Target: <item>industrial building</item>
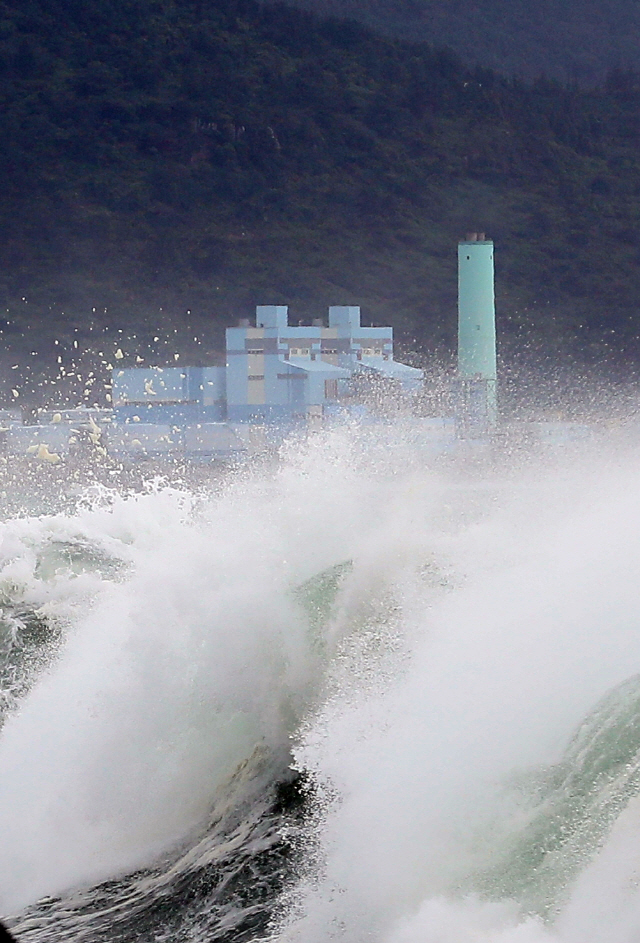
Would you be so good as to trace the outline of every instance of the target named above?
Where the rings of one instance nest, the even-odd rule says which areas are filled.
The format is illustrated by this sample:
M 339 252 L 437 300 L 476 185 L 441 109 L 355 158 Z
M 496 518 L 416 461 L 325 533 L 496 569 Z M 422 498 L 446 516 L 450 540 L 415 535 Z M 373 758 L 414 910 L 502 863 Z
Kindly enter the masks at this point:
M 204 368 L 140 368 L 116 369 L 112 375 L 114 419 L 125 422 L 135 419 L 184 426 L 196 421 L 288 425 L 321 415 L 353 396 L 353 382 L 356 377 L 382 378 L 406 393 L 420 389 L 423 377 L 422 371 L 394 360 L 392 327 L 362 327 L 358 306 L 336 306 L 329 308 L 328 327 L 319 318 L 309 326 L 289 326 L 287 306 L 257 306 L 255 326 L 245 319 L 236 327 L 226 329 L 226 366 Z
M 109 437 L 109 451 L 117 456 L 137 453 L 160 455 L 180 451 L 192 457 L 210 458 L 245 449 L 252 440 L 251 433 L 257 426 L 267 431 L 261 439 L 275 442 L 294 427 L 315 422 L 353 403 L 362 380 L 383 381 L 389 390 L 410 395 L 422 387 L 423 371 L 394 360 L 392 327 L 363 327 L 358 306 L 334 306 L 329 308 L 328 325 L 318 318 L 309 326 L 290 326 L 287 306 L 257 306 L 254 326 L 246 319 L 226 331 L 226 361 L 225 366 L 120 368 L 112 372 L 113 425 Z
M 226 330 L 226 384 L 227 418 L 233 422 L 278 422 L 304 418 L 327 410 L 349 397 L 353 389 L 353 379 L 359 375 L 390 380 L 405 392 L 413 392 L 421 387 L 423 372 L 394 360 L 392 327 L 362 327 L 358 306 L 335 306 L 329 308 L 328 327 L 318 318 L 309 327 L 289 325 L 287 306 L 258 306 L 255 328 L 247 323 Z
M 38 461 L 56 462 L 74 454 L 85 454 L 88 446 L 104 450 L 117 461 L 150 458 L 183 458 L 206 461 L 242 455 L 264 446 L 277 445 L 294 428 L 316 427 L 324 418 L 358 404 L 358 394 L 376 381 L 383 383 L 385 393 L 411 395 L 422 388 L 423 371 L 394 360 L 392 327 L 362 327 L 359 306 L 336 306 L 329 308 L 328 325 L 318 318 L 309 326 L 289 325 L 287 306 L 257 306 L 255 324 L 246 319 L 226 330 L 225 365 L 200 367 L 150 367 L 116 368 L 112 371 L 111 410 L 65 409 L 41 409 L 37 424 L 23 425 L 17 414 L 6 411 L 0 441 L 6 453 L 31 455 Z
M 198 367 L 157 367 L 116 368 L 112 373 L 112 410 L 42 410 L 39 424 L 25 426 L 7 415 L 0 436 L 6 452 L 32 455 L 39 461 L 57 461 L 90 445 L 120 461 L 158 457 L 208 461 L 235 456 L 280 443 L 293 428 L 313 428 L 340 411 L 356 410 L 362 416 L 362 393 L 374 385 L 382 395 L 413 395 L 423 387 L 423 371 L 394 360 L 392 327 L 363 327 L 358 306 L 330 306 L 327 323 L 318 318 L 308 326 L 290 324 L 287 305 L 258 305 L 254 325 L 247 319 L 226 330 L 225 365 Z M 498 421 L 496 338 L 494 290 L 494 245 L 483 233 L 470 233 L 458 244 L 458 366 L 445 414 L 414 422 L 421 446 L 435 453 L 486 446 L 492 441 Z M 568 423 L 530 423 L 527 430 L 537 442 L 552 445 L 585 437 L 586 427 Z

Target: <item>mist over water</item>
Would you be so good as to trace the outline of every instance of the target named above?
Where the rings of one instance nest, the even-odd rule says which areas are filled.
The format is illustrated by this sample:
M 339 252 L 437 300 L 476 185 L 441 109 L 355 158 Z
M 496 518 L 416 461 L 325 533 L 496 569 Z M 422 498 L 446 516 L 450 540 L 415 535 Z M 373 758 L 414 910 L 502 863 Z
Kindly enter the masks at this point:
M 99 935 L 68 914 L 103 881 L 136 880 L 136 900 L 161 889 L 174 914 L 187 907 L 187 883 L 169 898 L 170 876 L 222 860 L 257 859 L 286 835 L 291 871 L 262 903 L 267 917 L 257 929 L 228 939 L 402 943 L 633 943 L 640 932 L 640 682 L 631 681 L 610 701 L 601 700 L 640 671 L 640 446 L 606 437 L 563 454 L 436 462 L 416 446 L 418 431 L 409 419 L 385 428 L 344 426 L 286 446 L 277 465 L 237 471 L 208 491 L 156 483 L 140 493 L 93 492 L 73 512 L 6 520 L 0 527 L 0 596 L 5 717 L 0 743 L 0 909 L 28 939 L 54 938 L 56 925 L 70 938 L 134 938 L 110 933 L 107 915 Z M 285 824 L 269 812 L 274 787 L 293 773 L 302 770 L 307 786 L 303 817 Z M 186 936 L 211 939 L 210 925 L 190 913 Z M 232 912 L 247 907 L 259 869 L 245 880 L 247 896 Z M 231 908 L 219 903 L 217 919 L 230 920 Z M 37 900 L 61 897 L 45 911 Z
M 438 532 L 418 511 L 413 523 L 424 543 L 413 537 L 415 554 L 431 535 L 433 558 L 449 566 L 450 591 L 432 600 L 430 590 L 405 596 L 402 629 L 412 653 L 403 673 L 372 698 L 354 699 L 349 687 L 323 709 L 298 748 L 298 761 L 338 793 L 322 822 L 322 877 L 313 876 L 300 904 L 302 919 L 288 931 L 292 939 L 382 939 L 387 940 L 546 939 L 541 926 L 518 916 L 518 899 L 510 909 L 472 899 L 480 886 L 486 896 L 487 882 L 473 880 L 508 852 L 531 810 L 508 791 L 510 779 L 558 764 L 575 728 L 604 693 L 636 672 L 640 654 L 637 526 L 639 507 L 637 455 L 628 454 L 619 466 L 597 463 L 589 455 L 586 467 L 558 468 L 545 472 L 532 468 L 508 482 L 492 480 L 484 493 L 484 508 L 465 525 Z M 618 926 L 620 904 L 610 909 L 608 888 L 598 900 L 592 886 L 587 894 L 589 917 L 576 922 L 564 877 L 572 873 L 569 860 L 548 916 L 558 919 L 560 940 L 609 940 L 614 916 Z M 616 939 L 634 939 L 638 931 L 637 898 L 626 888 L 630 934 Z M 611 880 L 634 883 L 637 855 Z M 464 504 L 475 484 L 468 482 L 458 496 Z M 580 881 L 589 881 L 589 866 Z M 562 856 L 561 845 L 550 853 Z

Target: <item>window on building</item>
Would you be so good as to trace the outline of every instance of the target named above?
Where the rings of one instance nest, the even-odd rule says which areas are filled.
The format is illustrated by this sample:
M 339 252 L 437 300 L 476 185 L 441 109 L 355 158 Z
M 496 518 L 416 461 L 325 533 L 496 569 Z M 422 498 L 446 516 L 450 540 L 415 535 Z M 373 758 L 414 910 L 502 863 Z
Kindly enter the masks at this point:
M 338 381 L 335 379 L 330 379 L 324 381 L 325 399 L 332 400 L 337 399 L 338 393 Z
M 290 356 L 296 357 L 308 357 L 310 354 L 310 347 L 290 347 L 289 354 L 290 352 Z

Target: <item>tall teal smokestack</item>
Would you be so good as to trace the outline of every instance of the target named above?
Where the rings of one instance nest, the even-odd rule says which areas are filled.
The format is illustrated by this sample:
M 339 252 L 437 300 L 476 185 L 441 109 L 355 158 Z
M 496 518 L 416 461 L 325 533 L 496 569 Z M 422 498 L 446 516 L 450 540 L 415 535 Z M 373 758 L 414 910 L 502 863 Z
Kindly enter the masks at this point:
M 460 427 L 469 434 L 489 434 L 495 426 L 497 415 L 497 401 L 496 386 L 497 382 L 493 242 L 485 238 L 484 233 L 470 233 L 458 246 L 458 376 L 460 389 L 458 415 Z

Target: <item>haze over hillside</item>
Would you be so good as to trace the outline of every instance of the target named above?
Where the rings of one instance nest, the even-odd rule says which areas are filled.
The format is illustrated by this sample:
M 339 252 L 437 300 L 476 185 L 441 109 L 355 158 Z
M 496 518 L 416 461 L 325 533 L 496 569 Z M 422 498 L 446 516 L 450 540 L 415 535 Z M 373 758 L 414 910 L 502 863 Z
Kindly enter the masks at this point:
M 450 47 L 469 65 L 478 63 L 509 76 L 515 75 L 532 79 L 544 75 L 564 81 L 576 81 L 583 85 L 594 85 L 603 81 L 611 68 L 640 68 L 640 4 L 635 0 L 294 0 L 300 7 L 322 14 L 354 18 L 389 36 Z

